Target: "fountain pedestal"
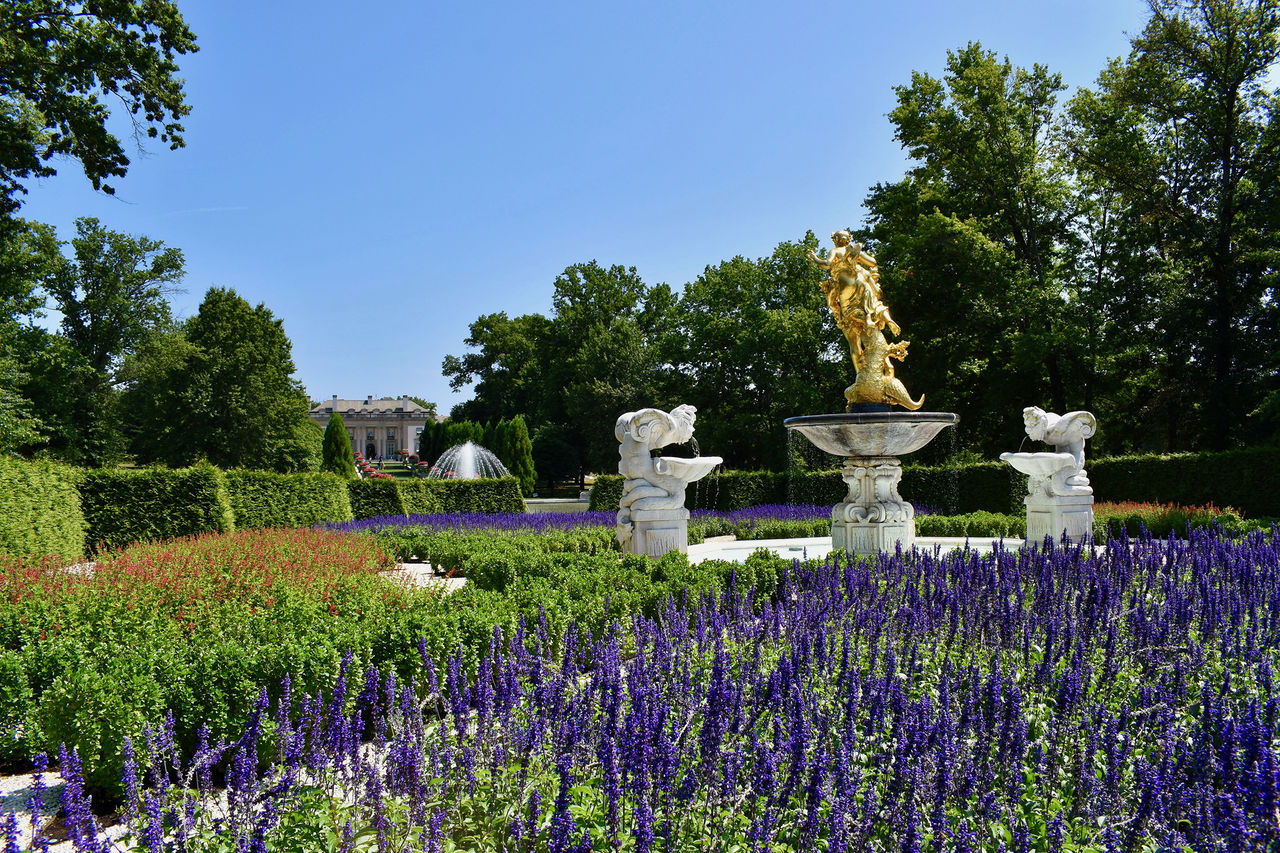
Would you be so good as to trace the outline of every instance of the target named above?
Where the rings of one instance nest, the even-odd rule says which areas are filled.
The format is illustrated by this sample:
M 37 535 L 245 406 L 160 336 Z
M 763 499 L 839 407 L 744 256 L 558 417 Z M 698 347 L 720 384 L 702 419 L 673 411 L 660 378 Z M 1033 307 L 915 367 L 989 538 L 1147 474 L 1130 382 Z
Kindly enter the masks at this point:
M 1056 542 L 1065 535 L 1070 542 L 1080 542 L 1092 535 L 1093 521 L 1093 495 L 1062 496 L 1033 495 L 1025 497 L 1027 531 L 1025 541 L 1029 544 L 1043 542 L 1046 536 Z
M 831 531 L 832 548 L 863 554 L 892 551 L 899 545 L 904 549 L 910 549 L 915 541 L 914 507 L 899 496 L 898 487 L 902 474 L 901 464 L 895 456 L 862 456 L 846 458 L 840 474 L 849 488 L 845 500 L 833 507 Z
M 630 517 L 632 528 L 630 540 L 626 545 L 626 552 L 657 558 L 673 551 L 688 553 L 688 520 L 691 512 L 683 508 L 632 510 Z
M 800 432 L 820 449 L 845 458 L 841 474 L 849 489 L 844 500 L 832 509 L 832 548 L 862 555 L 894 550 L 899 546 L 909 550 L 915 542 L 914 507 L 897 493 L 903 470 L 898 457 L 922 448 L 943 429 L 956 423 L 959 417 L 952 413 L 888 411 L 803 416 L 786 419 L 783 426 Z

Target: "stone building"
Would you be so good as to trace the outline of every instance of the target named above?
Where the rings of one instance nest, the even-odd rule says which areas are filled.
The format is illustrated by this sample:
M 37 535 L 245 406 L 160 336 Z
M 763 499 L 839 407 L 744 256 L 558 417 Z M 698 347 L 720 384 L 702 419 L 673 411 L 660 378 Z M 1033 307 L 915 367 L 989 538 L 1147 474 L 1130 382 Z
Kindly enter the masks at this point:
M 353 400 L 339 399 L 335 394 L 330 401 L 323 402 L 311 409 L 309 415 L 322 429 L 326 427 L 333 411 L 339 414 L 347 431 L 353 450 L 370 459 L 394 459 L 397 451 L 403 449 L 416 454 L 421 434 L 428 420 L 436 419 L 435 415 L 408 397 Z

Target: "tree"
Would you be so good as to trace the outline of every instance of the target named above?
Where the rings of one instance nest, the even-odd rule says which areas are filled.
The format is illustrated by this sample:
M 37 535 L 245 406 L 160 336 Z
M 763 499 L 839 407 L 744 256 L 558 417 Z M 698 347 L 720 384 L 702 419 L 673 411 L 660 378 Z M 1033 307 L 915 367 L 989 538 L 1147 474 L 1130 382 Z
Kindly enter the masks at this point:
M 502 432 L 504 441 L 504 462 L 511 474 L 519 479 L 522 492 L 525 497 L 532 497 L 536 484 L 536 474 L 533 458 L 533 447 L 525 420 L 520 414 L 504 425 Z
M 108 97 L 118 100 L 131 121 L 135 140 L 153 137 L 175 149 L 183 146 L 181 118 L 189 113 L 175 58 L 196 51 L 195 37 L 187 27 L 175 3 L 168 0 L 125 0 L 109 3 L 60 0 L 9 0 L 0 16 L 0 216 L 9 216 L 19 205 L 25 179 L 53 176 L 52 158 L 69 157 L 78 160 L 95 189 L 114 192 L 107 179 L 125 176 L 130 161 L 119 139 L 108 130 Z
M 541 315 L 533 314 L 510 318 L 503 312 L 481 316 L 471 323 L 465 344 L 477 351 L 460 356 L 447 355 L 443 362 L 443 373 L 450 378 L 450 388 L 456 392 L 470 384 L 475 383 L 473 399 L 457 405 L 450 415 L 458 419 L 482 420 L 507 418 L 519 413 L 533 415 L 541 411 L 543 390 L 542 370 L 545 340 L 550 321 Z
M 49 448 L 70 461 L 91 465 L 112 464 L 125 454 L 125 441 L 117 419 L 118 367 L 152 337 L 173 326 L 167 297 L 185 274 L 182 251 L 143 236 L 128 235 L 105 228 L 94 218 L 83 218 L 76 221 L 77 235 L 70 242 L 72 257 L 59 256 L 48 267 L 41 283 L 53 306 L 62 315 L 59 341 L 44 348 L 44 358 L 33 367 L 28 394 L 35 402 L 38 416 L 50 426 Z
M 665 398 L 671 403 L 692 403 L 698 410 L 695 438 L 706 452 L 724 457 L 729 465 L 739 468 L 785 470 L 788 463 L 788 438 L 781 421 L 790 416 L 843 410 L 843 389 L 854 380 L 854 369 L 843 339 L 827 309 L 820 286 L 822 271 L 808 260 L 804 251 L 818 244 L 811 232 L 801 241 L 780 243 L 769 257 L 751 260 L 740 256 L 705 268 L 701 276 L 683 288 L 673 329 L 664 338 L 660 359 L 672 366 Z
M 432 465 L 449 446 L 445 443 L 445 432 L 446 426 L 445 422 L 438 422 L 430 418 L 426 423 L 419 439 L 418 454 L 421 461 Z
M 41 315 L 43 300 L 37 292 L 37 283 L 47 276 L 60 257 L 56 237 L 50 227 L 0 215 L 0 454 L 43 443 L 44 437 L 43 423 L 25 390 L 32 380 L 29 371 L 35 347 L 43 343 L 48 335 L 22 324 Z
M 1150 0 L 1151 16 L 1126 59 L 1114 61 L 1099 77 L 1096 90 L 1082 90 L 1071 103 L 1070 149 L 1086 177 L 1112 190 L 1123 219 L 1144 224 L 1141 233 L 1117 253 L 1149 267 L 1159 298 L 1159 311 L 1149 320 L 1160 394 L 1139 398 L 1141 415 L 1164 423 L 1170 446 L 1228 446 L 1246 436 L 1250 412 L 1263 412 L 1262 402 L 1280 388 L 1276 375 L 1276 240 L 1280 225 L 1280 94 L 1266 85 L 1280 55 L 1280 3 L 1275 0 Z
M 909 390 L 927 395 L 929 408 L 958 411 L 966 440 L 988 453 L 1015 440 L 1022 427 L 1015 415 L 1018 407 L 1041 401 L 1059 412 L 1071 407 L 1070 391 L 1080 386 L 1077 367 L 1068 358 L 1081 334 L 1070 309 L 1069 277 L 1072 216 L 1071 186 L 1056 149 L 1053 135 L 1057 93 L 1064 89 L 1059 76 L 1038 65 L 1022 70 L 974 43 L 949 55 L 943 79 L 913 72 L 910 85 L 895 88 L 899 105 L 890 113 L 896 135 L 914 162 L 903 181 L 874 186 L 867 199 L 869 231 L 881 272 L 886 301 L 907 338 L 915 341 L 902 370 Z
M 126 400 L 140 417 L 134 418 L 139 440 L 151 431 L 167 436 L 164 447 L 148 440 L 149 454 L 140 454 L 143 461 L 161 461 L 172 466 L 183 465 L 202 457 L 221 467 L 244 467 L 282 471 L 316 470 L 320 463 L 321 432 L 308 418 L 308 396 L 295 378 L 290 343 L 281 323 L 263 304 L 253 307 L 231 289 L 210 288 L 198 311 L 184 326 L 185 352 L 181 360 L 136 383 Z M 150 417 L 169 413 L 168 423 L 158 423 Z
M 350 480 L 357 479 L 351 442 L 341 416 L 335 411 L 331 416 L 324 432 L 323 441 L 323 459 L 319 470 L 331 472 Z
M 434 416 L 437 411 L 437 403 L 429 401 L 424 398 L 411 395 L 404 395 L 409 399 L 419 404 L 426 410 L 428 414 Z

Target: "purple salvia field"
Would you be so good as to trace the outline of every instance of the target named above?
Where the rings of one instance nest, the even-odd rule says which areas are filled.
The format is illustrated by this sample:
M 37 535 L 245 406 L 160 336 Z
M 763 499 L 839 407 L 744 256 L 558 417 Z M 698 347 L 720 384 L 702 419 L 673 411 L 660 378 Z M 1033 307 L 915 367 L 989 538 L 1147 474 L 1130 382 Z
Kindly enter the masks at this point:
M 165 734 L 153 738 L 147 799 L 132 810 L 136 839 L 156 850 L 154 814 L 162 815 L 161 850 L 306 850 L 336 838 L 342 849 L 558 851 L 828 850 L 999 851 L 1253 851 L 1280 846 L 1280 750 L 1275 735 L 1280 705 L 1274 674 L 1280 659 L 1280 531 L 1236 540 L 1200 530 L 1188 540 L 1111 541 L 1105 549 L 919 553 L 795 566 L 773 600 L 756 600 L 751 590 L 734 590 L 715 600 L 669 603 L 656 620 L 638 618 L 592 643 L 571 630 L 554 639 L 540 623 L 495 636 L 475 673 L 456 658 L 439 679 L 427 659 L 417 683 L 401 684 L 348 662 L 334 695 L 296 700 L 291 714 L 269 714 L 264 699 L 240 743 L 218 746 L 229 788 L 225 816 L 187 807 L 178 781 L 209 795 L 204 755 L 179 774 Z M 97 849 L 70 756 L 64 756 L 65 808 L 78 851 Z M 252 759 L 258 749 L 270 749 L 276 760 L 261 765 Z M 262 737 L 267 719 L 277 721 L 270 739 Z

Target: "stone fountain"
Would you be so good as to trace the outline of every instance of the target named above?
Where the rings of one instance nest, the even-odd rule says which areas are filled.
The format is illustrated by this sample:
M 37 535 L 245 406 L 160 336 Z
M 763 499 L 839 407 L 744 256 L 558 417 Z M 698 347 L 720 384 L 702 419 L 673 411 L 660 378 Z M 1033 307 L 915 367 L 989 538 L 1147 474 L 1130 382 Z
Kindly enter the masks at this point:
M 672 551 L 687 552 L 689 511 L 684 507 L 687 484 L 702 478 L 723 461 L 718 456 L 673 457 L 653 456 L 653 452 L 667 445 L 689 442 L 692 438 L 696 408 L 682 404 L 669 413 L 653 408 L 647 408 L 621 415 L 616 422 L 615 435 L 619 442 L 619 472 L 624 478 L 623 492 L 616 520 L 616 535 L 624 552 L 659 557 Z
M 896 337 L 901 331 L 883 302 L 876 260 L 843 229 L 832 234 L 835 247 L 827 258 L 810 251 L 810 259 L 830 273 L 822 287 L 829 308 L 846 338 L 856 370 L 856 381 L 845 390 L 846 413 L 793 417 L 784 421 L 785 428 L 798 431 L 822 450 L 845 458 L 841 474 L 849 489 L 844 501 L 832 508 L 832 548 L 862 554 L 912 547 L 915 539 L 914 507 L 897 492 L 902 473 L 899 457 L 924 447 L 945 428 L 958 422 L 956 413 L 919 412 L 925 398 L 913 400 L 895 374 L 892 361 L 905 359 L 909 341 L 887 342 L 885 330 Z M 901 406 L 909 411 L 894 411 L 891 406 Z
M 1002 453 L 1000 458 L 1028 477 L 1028 494 L 1025 499 L 1027 528 L 1026 543 L 1041 542 L 1048 536 L 1055 541 L 1064 536 L 1070 541 L 1079 542 L 1092 535 L 1093 521 L 1093 492 L 1084 467 L 1084 441 L 1096 434 L 1097 424 L 1095 416 L 1088 411 L 1075 411 L 1059 416 L 1033 406 L 1022 410 L 1027 437 L 1055 446 L 1054 452 Z
M 471 441 L 449 447 L 431 467 L 428 473 L 428 478 L 437 479 L 460 479 L 499 478 L 509 476 L 509 472 L 496 455 L 486 448 Z

